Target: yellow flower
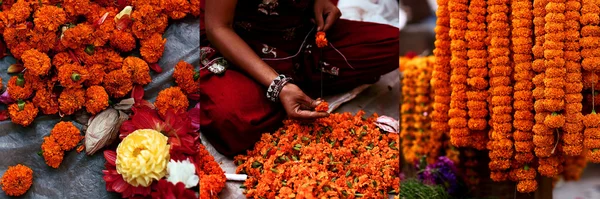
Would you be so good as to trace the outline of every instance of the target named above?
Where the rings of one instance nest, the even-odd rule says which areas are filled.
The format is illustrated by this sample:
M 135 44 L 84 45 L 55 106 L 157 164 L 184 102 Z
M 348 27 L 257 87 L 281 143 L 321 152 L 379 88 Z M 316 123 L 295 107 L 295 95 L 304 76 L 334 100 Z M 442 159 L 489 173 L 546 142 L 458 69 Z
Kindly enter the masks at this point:
M 157 180 L 163 178 L 167 172 L 166 168 L 170 158 L 169 150 L 170 146 L 167 144 L 168 138 L 161 133 L 157 131 L 149 129 L 141 129 L 135 131 L 123 139 L 117 148 L 116 168 L 118 173 L 121 174 L 125 181 L 134 186 L 138 186 L 147 187 L 151 184 L 153 180 Z

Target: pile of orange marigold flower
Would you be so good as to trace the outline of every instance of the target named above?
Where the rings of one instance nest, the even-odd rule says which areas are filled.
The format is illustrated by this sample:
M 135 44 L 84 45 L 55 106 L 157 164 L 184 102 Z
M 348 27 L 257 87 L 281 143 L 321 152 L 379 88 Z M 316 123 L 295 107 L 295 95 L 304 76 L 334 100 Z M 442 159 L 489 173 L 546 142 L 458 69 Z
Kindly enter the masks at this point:
M 450 142 L 453 146 L 488 151 L 490 160 L 491 179 L 495 181 L 515 180 L 518 192 L 534 192 L 537 188 L 536 175 L 551 177 L 563 176 L 565 180 L 578 179 L 585 165 L 582 161 L 586 159 L 594 163 L 600 163 L 600 115 L 596 114 L 595 105 L 600 104 L 598 94 L 600 65 L 597 50 L 600 46 L 598 38 L 600 34 L 598 12 L 600 4 L 594 1 L 568 0 L 496 0 L 492 1 L 472 0 L 438 0 L 435 51 L 435 59 L 431 80 L 433 107 L 431 128 L 434 134 L 449 133 Z
M 79 129 L 71 122 L 60 122 L 55 125 L 51 132 L 49 136 L 45 137 L 43 142 L 41 146 L 41 155 L 45 158 L 46 164 L 54 168 L 58 168 L 62 162 L 65 151 L 69 151 L 75 148 L 83 138 Z
M 241 155 L 234 158 L 234 162 L 238 165 L 237 173 L 246 173 L 249 177 L 244 184 L 246 191 L 246 196 L 250 198 L 319 198 L 328 197 L 351 198 L 361 197 L 368 198 L 378 198 L 387 197 L 388 193 L 399 193 L 399 137 L 397 133 L 390 133 L 382 132 L 374 125 L 377 115 L 363 120 L 364 111 L 353 115 L 349 113 L 335 113 L 326 118 L 321 118 L 312 123 L 306 124 L 290 120 L 284 121 L 284 126 L 273 134 L 263 134 L 261 139 L 247 155 Z
M 150 70 L 160 73 L 162 69 L 157 63 L 162 56 L 166 41 L 162 36 L 168 25 L 169 19 L 178 20 L 190 15 L 199 16 L 200 0 L 135 1 L 127 0 L 122 1 L 106 0 L 99 1 L 81 0 L 42 0 L 38 1 L 22 0 L 2 1 L 0 16 L 0 32 L 7 48 L 17 60 L 7 71 L 16 74 L 8 80 L 7 91 L 9 104 L 7 113 L 13 122 L 25 126 L 30 125 L 39 113 L 49 114 L 71 115 L 83 109 L 91 114 L 96 114 L 107 108 L 111 99 L 123 98 L 137 86 L 144 86 L 151 82 Z M 176 67 L 174 75 L 179 88 L 177 94 L 183 92 L 189 96 L 198 97 L 199 72 L 187 63 L 181 62 Z M 165 105 L 165 107 L 178 108 L 185 104 Z M 0 52 L 3 57 L 7 52 Z

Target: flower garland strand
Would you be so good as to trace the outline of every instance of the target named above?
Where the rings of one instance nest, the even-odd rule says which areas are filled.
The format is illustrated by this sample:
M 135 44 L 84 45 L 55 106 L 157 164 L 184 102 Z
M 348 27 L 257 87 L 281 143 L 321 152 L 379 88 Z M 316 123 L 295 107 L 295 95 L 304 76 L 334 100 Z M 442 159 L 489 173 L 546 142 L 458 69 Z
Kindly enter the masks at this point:
M 510 169 L 513 153 L 513 142 L 510 138 L 512 135 L 512 93 L 511 80 L 512 68 L 510 65 L 510 39 L 509 41 L 510 30 L 508 16 L 509 13 L 508 0 L 495 0 L 488 2 L 488 11 L 491 17 L 488 17 L 488 33 L 491 39 L 490 45 L 488 49 L 490 64 L 490 81 L 489 79 L 491 99 L 490 105 L 491 109 L 491 114 L 490 124 L 492 128 L 490 141 L 488 144 L 490 159 L 489 167 L 491 171 L 491 179 L 495 181 L 503 181 L 507 179 L 508 175 L 507 169 Z
M 448 6 L 449 0 L 437 0 L 438 8 L 436 12 L 437 18 L 435 31 L 436 35 L 435 48 L 433 52 L 435 56 L 435 65 L 433 69 L 431 84 L 434 97 L 432 106 L 433 110 L 431 116 L 431 123 L 432 133 L 435 137 L 439 135 L 446 135 L 443 137 L 448 137 L 448 133 L 450 128 L 448 124 L 449 119 L 448 114 L 450 107 L 451 96 L 450 79 L 451 66 L 450 68 L 451 53 L 450 49 L 451 39 L 449 34 L 450 24 L 450 20 Z M 446 154 L 448 155 L 450 147 L 446 146 Z
M 583 60 L 581 64 L 582 67 L 585 71 L 584 82 L 584 86 L 591 89 L 592 97 L 592 111 L 583 117 L 584 133 L 584 147 L 586 150 L 586 156 L 592 163 L 600 163 L 600 138 L 600 115 L 597 114 L 595 108 L 595 97 L 598 84 L 598 77 L 597 73 L 600 72 L 600 66 L 598 66 L 599 55 L 592 54 L 593 50 L 595 50 L 599 47 L 597 35 L 600 34 L 600 30 L 598 26 L 600 22 L 598 15 L 600 8 L 593 0 L 584 0 L 581 11 L 582 13 L 581 21 L 585 26 L 581 29 L 582 38 L 580 42 L 582 49 L 582 54 Z
M 473 138 L 473 147 L 479 150 L 485 149 L 488 138 L 486 130 L 488 126 L 487 118 L 488 114 L 487 93 L 488 83 L 486 78 L 488 73 L 487 62 L 487 49 L 485 39 L 487 37 L 486 26 L 486 22 L 487 4 L 485 0 L 472 0 L 469 5 L 468 26 L 468 30 L 465 37 L 468 42 L 468 60 L 469 76 L 467 80 L 468 84 L 467 101 L 468 114 L 470 117 L 468 121 L 468 126 L 471 131 L 470 137 Z
M 467 43 L 465 40 L 465 36 L 468 25 L 467 18 L 468 0 L 450 0 L 448 8 L 450 11 L 450 26 L 451 48 L 452 58 L 450 62 L 452 73 L 450 80 L 452 90 L 451 95 L 450 109 L 448 115 L 450 118 L 448 124 L 450 127 L 450 140 L 452 144 L 458 147 L 465 147 L 470 146 L 470 131 L 467 124 L 468 119 L 467 110 L 467 97 L 466 93 L 467 89 L 467 77 L 468 73 L 467 54 Z
M 565 123 L 562 128 L 564 133 L 562 137 L 563 149 L 566 156 L 577 156 L 581 154 L 583 150 L 583 143 L 582 102 L 583 98 L 582 93 L 583 88 L 581 66 L 580 62 L 582 54 L 591 53 L 589 49 L 582 50 L 580 55 L 580 45 L 579 41 L 580 35 L 580 25 L 579 23 L 581 16 L 579 11 L 581 7 L 581 0 L 569 0 L 566 4 L 566 12 L 565 16 L 567 20 L 565 24 L 566 32 L 565 58 L 566 62 L 565 66 L 567 74 L 566 73 L 565 96 Z
M 564 89 L 566 73 L 563 47 L 565 43 L 565 4 L 565 0 L 550 0 L 547 6 L 545 7 L 546 11 L 545 22 L 546 20 L 545 30 L 546 32 L 544 45 L 545 69 L 543 110 L 551 114 L 546 114 L 544 120 L 544 125 L 548 128 L 538 137 L 545 141 L 540 145 L 538 158 L 540 158 L 538 170 L 542 176 L 553 177 L 559 174 L 559 168 L 562 164 L 560 154 L 557 149 L 557 145 L 561 142 L 554 137 L 560 138 L 560 128 L 564 125 L 565 119 L 562 113 L 565 106 L 565 93 Z
M 415 60 L 415 70 L 409 73 L 409 78 L 414 79 L 414 86 L 410 87 L 411 93 L 414 97 L 414 103 L 412 113 L 413 125 L 412 127 L 414 138 L 412 145 L 411 152 L 416 159 L 408 160 L 412 162 L 417 162 L 420 158 L 427 155 L 429 140 L 428 132 L 426 132 L 426 128 L 427 124 L 426 118 L 423 114 L 426 108 L 425 105 L 427 99 L 424 99 L 426 94 L 426 89 L 423 84 L 425 83 L 423 79 L 423 68 L 427 66 L 427 59 L 422 58 Z
M 576 181 L 580 179 L 583 172 L 587 164 L 587 160 L 585 154 L 585 153 L 580 155 L 574 156 L 566 156 L 565 158 L 565 162 L 563 163 L 564 167 L 564 171 L 562 174 L 563 179 L 566 181 Z
M 435 162 L 438 155 L 440 146 L 433 146 L 436 145 L 441 145 L 441 143 L 434 142 L 440 138 L 436 138 L 441 136 L 441 134 L 435 135 L 436 137 L 434 140 L 430 126 L 430 118 L 429 113 L 431 112 L 431 108 L 430 104 L 431 102 L 430 87 L 430 83 L 432 70 L 431 65 L 436 61 L 431 57 L 423 57 L 423 63 L 418 65 L 417 83 L 415 88 L 417 95 L 415 99 L 416 104 L 415 108 L 417 124 L 416 128 L 421 132 L 423 139 L 422 141 L 423 151 L 419 154 L 427 157 L 427 161 L 431 163 Z
M 416 122 L 415 117 L 415 91 L 416 83 L 415 72 L 417 68 L 414 60 L 412 60 L 406 64 L 405 71 L 403 76 L 402 85 L 402 95 L 403 97 L 401 109 L 401 115 L 402 120 L 400 136 L 402 137 L 402 148 L 403 154 L 405 161 L 412 163 L 418 160 L 418 158 L 413 149 L 414 142 L 416 141 L 416 133 L 414 127 Z
M 436 160 L 436 158 L 440 156 L 441 148 L 442 150 L 443 144 L 442 140 L 444 137 L 444 133 L 439 133 L 435 131 L 431 128 L 432 119 L 430 114 L 433 110 L 433 99 L 431 82 L 433 71 L 434 66 L 435 68 L 435 62 L 436 60 L 434 56 L 430 56 L 425 59 L 427 59 L 427 64 L 424 69 L 428 75 L 422 81 L 426 82 L 429 93 L 426 95 L 429 99 L 427 104 L 425 104 L 426 109 L 423 113 L 423 116 L 427 118 L 427 123 L 426 130 L 429 136 L 428 151 L 427 156 L 430 163 Z
M 534 115 L 533 114 L 533 99 L 532 94 L 533 84 L 531 81 L 534 75 L 532 69 L 532 49 L 533 45 L 532 36 L 533 19 L 532 2 L 528 0 L 515 0 L 511 3 L 512 9 L 512 41 L 513 59 L 515 63 L 515 71 L 514 100 L 513 107 L 515 108 L 513 125 L 515 129 L 513 136 L 515 141 L 514 145 L 516 153 L 515 156 L 515 163 L 511 172 L 515 173 L 517 184 L 517 190 L 522 193 L 534 192 L 537 188 L 537 182 L 535 178 L 537 171 L 534 169 L 528 169 L 534 160 L 533 147 L 533 135 L 532 131 Z
M 544 119 L 548 114 L 544 107 L 544 91 L 545 87 L 544 82 L 545 77 L 544 48 L 545 37 L 546 31 L 544 27 L 545 25 L 545 20 L 546 12 L 545 8 L 548 3 L 548 0 L 536 0 L 534 3 L 534 21 L 535 45 L 532 49 L 535 60 L 533 61 L 532 68 L 536 74 L 532 80 L 534 85 L 534 89 L 532 93 L 535 100 L 534 103 L 535 116 L 534 117 L 535 123 L 532 129 L 534 136 L 533 135 L 534 150 L 536 157 L 540 158 L 549 156 L 546 148 L 554 143 L 554 136 L 545 136 L 549 134 L 552 135 L 552 131 L 544 124 Z

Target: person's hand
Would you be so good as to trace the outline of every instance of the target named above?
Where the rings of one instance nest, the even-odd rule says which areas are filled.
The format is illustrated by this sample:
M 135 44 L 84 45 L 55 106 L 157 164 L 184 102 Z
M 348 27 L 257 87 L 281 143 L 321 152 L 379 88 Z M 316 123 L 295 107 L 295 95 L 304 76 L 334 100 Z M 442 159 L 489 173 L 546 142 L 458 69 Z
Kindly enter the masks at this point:
M 309 121 L 314 120 L 320 118 L 326 117 L 330 114 L 326 112 L 317 112 L 313 110 L 320 102 L 312 99 L 308 96 L 297 86 L 291 83 L 287 83 L 283 88 L 281 92 L 279 97 L 282 104 L 287 113 L 289 118 L 302 121 Z
M 337 6 L 332 3 L 331 0 L 316 0 L 314 6 L 314 12 L 315 16 L 314 21 L 316 23 L 317 27 L 317 31 L 327 31 L 342 15 L 340 11 L 337 7 Z

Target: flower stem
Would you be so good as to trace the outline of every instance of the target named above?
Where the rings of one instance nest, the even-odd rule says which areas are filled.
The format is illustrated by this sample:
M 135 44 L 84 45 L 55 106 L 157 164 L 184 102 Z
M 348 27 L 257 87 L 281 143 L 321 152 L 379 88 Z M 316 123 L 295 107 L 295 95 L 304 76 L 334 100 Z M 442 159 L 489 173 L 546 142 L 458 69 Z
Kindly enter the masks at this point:
M 74 81 L 79 81 L 81 79 L 81 75 L 77 73 L 74 73 L 71 75 L 71 79 Z

